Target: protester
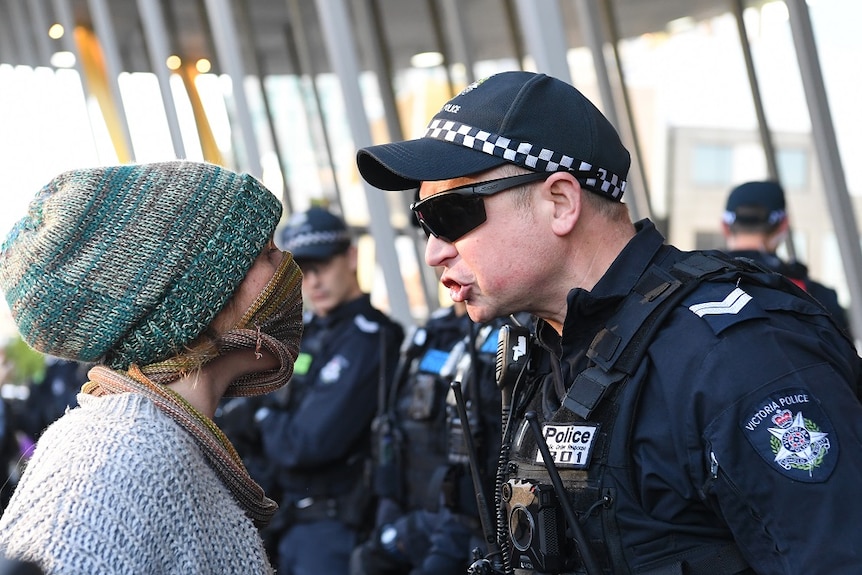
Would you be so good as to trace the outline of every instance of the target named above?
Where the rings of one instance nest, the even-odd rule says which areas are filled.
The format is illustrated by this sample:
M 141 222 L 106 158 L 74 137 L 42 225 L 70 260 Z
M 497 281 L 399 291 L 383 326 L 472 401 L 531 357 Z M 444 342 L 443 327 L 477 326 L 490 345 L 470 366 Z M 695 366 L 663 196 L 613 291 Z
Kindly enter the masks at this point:
M 56 177 L 38 192 L 27 213 L 10 231 L 0 255 L 0 284 L 23 339 L 38 351 L 74 361 L 95 363 L 75 407 L 46 429 L 0 522 L 0 551 L 12 559 L 33 562 L 47 573 L 273 573 L 256 527 L 270 520 L 277 507 L 250 478 L 232 446 L 211 419 L 222 396 L 264 394 L 283 386 L 291 376 L 301 336 L 301 274 L 292 257 L 276 248 L 272 237 L 281 216 L 280 201 L 252 177 L 206 163 L 178 161 L 71 170 Z
M 403 328 L 371 304 L 370 295 L 362 291 L 357 275 L 358 253 L 344 220 L 324 208 L 315 207 L 292 216 L 281 234 L 281 245 L 292 253 L 303 272 L 302 291 L 310 311 L 306 314 L 302 344 L 288 394 L 274 396 L 256 415 L 264 451 L 276 471 L 266 475 L 276 478 L 281 508 L 278 519 L 278 574 L 285 575 L 347 574 L 351 552 L 373 525 L 373 499 L 368 479 L 370 460 L 370 427 L 377 406 L 378 388 L 390 385 L 403 336 Z
M 526 573 L 849 574 L 862 571 L 856 528 L 862 521 L 862 501 L 856 495 L 862 470 L 862 406 L 854 394 L 861 360 L 821 305 L 780 276 L 716 252 L 682 252 L 667 243 L 648 219 L 632 224 L 623 196 L 630 159 L 614 128 L 581 93 L 563 81 L 530 72 L 505 72 L 471 84 L 438 112 L 422 138 L 364 148 L 356 156 L 360 173 L 371 185 L 388 190 L 420 188 L 420 200 L 412 208 L 430 237 L 424 253 L 427 265 L 443 268 L 441 282 L 477 323 L 522 310 L 538 315 L 537 344 L 560 364 L 548 373 L 519 379 L 510 390 L 512 419 L 504 430 L 500 485 L 500 555 L 476 566 L 488 572 Z M 506 351 L 507 361 L 531 353 L 526 336 Z
M 501 439 L 501 405 L 495 377 L 498 322 L 475 326 L 468 317 L 463 302 L 435 311 L 424 325 L 416 329 L 402 352 L 392 389 L 381 398 L 374 424 L 374 483 L 379 500 L 375 533 L 369 540 L 355 550 L 351 565 L 351 575 L 463 575 L 471 563 L 472 549 L 483 544 L 483 533 L 466 439 L 468 428 L 472 436 L 478 477 L 485 493 L 492 499 L 497 458 Z M 454 381 L 460 385 L 467 415 L 467 425 L 462 422 L 451 386 Z
M 729 194 L 723 216 L 722 227 L 728 253 L 736 257 L 748 258 L 784 275 L 818 300 L 830 311 L 841 328 L 850 331 L 846 311 L 841 305 L 836 291 L 810 278 L 807 267 L 797 260 L 784 261 L 777 254 L 778 247 L 788 238 L 790 223 L 786 209 L 784 189 L 775 181 L 750 181 L 736 186 Z

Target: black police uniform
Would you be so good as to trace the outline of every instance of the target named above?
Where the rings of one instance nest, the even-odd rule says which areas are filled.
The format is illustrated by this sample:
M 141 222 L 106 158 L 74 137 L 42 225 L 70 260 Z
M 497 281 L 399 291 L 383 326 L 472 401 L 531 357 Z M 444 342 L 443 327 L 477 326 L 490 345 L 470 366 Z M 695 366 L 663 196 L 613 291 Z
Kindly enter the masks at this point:
M 685 269 L 685 254 L 668 245 L 647 219 L 636 225 L 637 233 L 592 291 L 571 290 L 561 339 L 547 324 L 539 323 L 541 345 L 561 359 L 559 371 L 516 388 L 509 464 L 503 490 L 512 565 L 515 573 L 585 573 L 584 561 L 579 560 L 547 470 L 537 459 L 537 443 L 522 415 L 535 410 L 587 542 L 581 543 L 594 573 L 637 574 L 823 573 L 844 574 L 862 573 L 862 553 L 856 533 L 862 517 L 862 498 L 856 496 L 862 471 L 862 408 L 854 390 L 860 376 L 860 360 L 851 343 L 835 326 L 828 313 L 798 290 L 792 293 L 762 285 L 743 274 L 701 283 L 670 309 L 644 347 L 645 355 L 585 413 L 569 386 L 592 362 L 585 353 L 602 328 L 626 323 L 617 313 L 626 302 L 645 303 L 661 295 L 661 287 L 640 289 L 653 268 L 681 260 Z M 777 274 L 763 273 L 776 286 L 788 283 Z
M 370 296 L 366 294 L 340 306 L 324 317 L 306 313 L 302 342 L 287 395 L 273 395 L 278 404 L 270 403 L 256 414 L 265 453 L 277 467 L 277 488 L 280 494 L 278 522 L 285 526 L 279 549 L 279 572 L 291 573 L 294 567 L 285 563 L 285 556 L 292 557 L 298 545 L 318 550 L 313 565 L 303 565 L 303 572 L 331 572 L 332 560 L 347 565 L 349 555 L 363 528 L 370 527 L 371 496 L 366 476 L 370 450 L 370 425 L 377 407 L 377 390 L 381 379 L 391 379 L 403 337 L 402 327 L 371 305 Z
M 22 468 L 32 452 L 21 453 L 22 448 L 27 451 L 26 446 L 31 446 L 48 426 L 70 409 L 77 406 L 77 395 L 81 387 L 88 379 L 86 375 L 90 365 L 48 356 L 44 375 L 39 381 L 31 381 L 28 386 L 29 392 L 25 400 L 11 399 L 7 402 L 0 397 L 0 465 L 4 471 L 0 475 L 0 514 L 8 502 L 16 485 Z
M 87 373 L 92 365 L 54 357 L 47 357 L 45 376 L 38 382 L 33 382 L 29 385 L 30 393 L 27 399 L 19 422 L 22 431 L 35 440 L 52 423 L 59 418 L 68 410 L 77 406 L 77 395 L 82 387 L 88 380 Z
M 474 547 L 482 544 L 482 534 L 462 423 L 450 384 L 454 381 L 460 382 L 484 489 L 491 494 L 501 438 L 500 396 L 494 375 L 499 324 L 474 325 L 466 314 L 459 316 L 451 306 L 434 312 L 424 326 L 417 329 L 403 351 L 396 381 L 376 422 L 377 442 L 383 446 L 392 441 L 394 449 L 383 447 L 377 450 L 377 488 L 382 501 L 378 511 L 378 527 L 375 536 L 354 553 L 351 575 L 441 575 L 465 573 Z M 394 463 L 382 458 L 392 452 Z
M 0 515 L 3 512 L 14 490 L 17 473 L 11 473 L 20 455 L 15 435 L 16 430 L 10 406 L 4 398 L 0 396 L 0 464 L 3 468 L 0 472 Z

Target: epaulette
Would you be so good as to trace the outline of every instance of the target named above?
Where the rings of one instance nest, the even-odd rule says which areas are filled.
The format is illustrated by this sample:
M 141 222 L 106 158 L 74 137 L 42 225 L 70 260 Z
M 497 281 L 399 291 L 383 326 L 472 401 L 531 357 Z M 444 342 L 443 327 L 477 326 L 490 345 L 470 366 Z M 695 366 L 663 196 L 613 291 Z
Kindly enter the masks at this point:
M 380 328 L 380 323 L 376 321 L 371 320 L 367 318 L 362 314 L 358 314 L 354 319 L 354 323 L 361 332 L 368 333 L 375 333 L 379 332 Z

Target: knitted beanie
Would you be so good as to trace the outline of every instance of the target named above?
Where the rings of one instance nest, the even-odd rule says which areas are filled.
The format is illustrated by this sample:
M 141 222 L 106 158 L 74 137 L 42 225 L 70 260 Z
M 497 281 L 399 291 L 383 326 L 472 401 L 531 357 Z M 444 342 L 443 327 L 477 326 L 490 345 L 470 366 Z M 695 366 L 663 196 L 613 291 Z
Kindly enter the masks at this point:
M 86 362 L 102 362 L 113 368 L 125 369 L 133 362 L 143 366 L 173 356 L 202 333 L 228 301 L 275 230 L 283 208 L 277 198 L 250 175 L 236 173 L 213 164 L 184 161 L 71 170 L 56 177 L 36 194 L 25 217 L 14 226 L 0 250 L 0 284 L 23 339 L 33 348 L 46 354 Z

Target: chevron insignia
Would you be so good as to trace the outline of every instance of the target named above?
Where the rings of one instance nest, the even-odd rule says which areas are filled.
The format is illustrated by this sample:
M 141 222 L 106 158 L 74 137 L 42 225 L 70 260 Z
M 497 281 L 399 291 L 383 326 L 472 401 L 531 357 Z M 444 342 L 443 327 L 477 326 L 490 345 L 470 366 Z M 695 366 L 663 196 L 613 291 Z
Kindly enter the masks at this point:
M 688 308 L 694 313 L 700 317 L 707 315 L 723 315 L 736 314 L 741 311 L 746 304 L 753 298 L 740 288 L 735 288 L 723 301 L 707 302 L 692 305 Z

